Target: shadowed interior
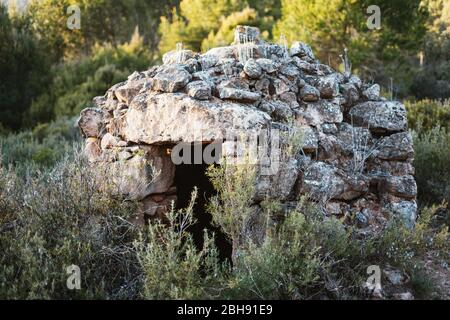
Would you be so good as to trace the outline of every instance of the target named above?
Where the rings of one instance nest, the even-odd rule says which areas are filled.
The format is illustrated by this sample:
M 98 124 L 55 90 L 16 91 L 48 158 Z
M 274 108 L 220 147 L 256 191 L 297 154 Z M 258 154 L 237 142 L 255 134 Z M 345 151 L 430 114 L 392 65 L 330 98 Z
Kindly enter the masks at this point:
M 197 164 L 193 164 L 194 145 L 191 150 L 192 159 L 191 164 L 181 164 L 176 166 L 175 182 L 177 189 L 177 209 L 182 209 L 188 206 L 194 186 L 198 188 L 198 196 L 194 208 L 194 217 L 197 222 L 188 229 L 192 235 L 196 246 L 199 250 L 203 247 L 204 239 L 204 230 L 206 229 L 209 234 L 215 233 L 215 243 L 218 249 L 221 261 L 227 260 L 231 261 L 232 246 L 229 240 L 219 227 L 213 225 L 211 214 L 207 212 L 207 205 L 209 200 L 216 192 L 206 173 L 207 169 L 209 165 L 205 163 Z M 204 144 L 202 150 L 208 145 Z

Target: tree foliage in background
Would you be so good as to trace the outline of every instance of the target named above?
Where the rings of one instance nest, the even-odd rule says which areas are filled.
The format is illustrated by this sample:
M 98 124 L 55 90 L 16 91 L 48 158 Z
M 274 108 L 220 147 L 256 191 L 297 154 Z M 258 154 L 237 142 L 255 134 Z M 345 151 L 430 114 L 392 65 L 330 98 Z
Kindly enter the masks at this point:
M 153 52 L 156 48 L 158 40 L 156 31 L 158 27 L 160 16 L 167 14 L 170 7 L 177 5 L 178 1 L 170 0 L 118 0 L 114 1 L 104 0 L 33 0 L 30 4 L 26 14 L 30 17 L 34 32 L 47 41 L 49 51 L 57 58 L 72 58 L 84 54 L 89 54 L 93 46 L 97 43 L 107 42 L 116 45 L 122 44 L 130 38 L 137 26 L 145 38 L 145 42 Z M 81 29 L 70 30 L 67 26 L 67 20 L 69 16 L 66 9 L 71 5 L 79 6 L 81 13 Z
M 93 55 L 55 66 L 52 71 L 53 80 L 50 85 L 50 90 L 46 93 L 38 97 L 33 103 L 27 116 L 27 120 L 31 125 L 40 122 L 42 123 L 61 116 L 72 116 L 78 113 L 84 108 L 92 106 L 92 98 L 99 95 L 103 95 L 113 84 L 123 81 L 135 70 L 146 70 L 152 61 L 151 53 L 145 45 L 143 38 L 136 29 L 135 33 L 129 42 L 115 47 L 112 44 L 98 45 L 93 46 Z
M 428 98 L 437 99 L 450 97 L 450 1 L 440 0 L 428 0 L 424 2 L 430 13 L 430 18 L 427 24 L 428 32 L 424 42 L 423 53 L 423 64 L 414 78 L 411 89 L 412 93 L 418 98 Z
M 397 91 L 406 95 L 411 77 L 411 67 L 418 66 L 416 54 L 421 45 L 421 41 L 425 34 L 425 23 L 427 16 L 427 10 L 421 6 L 421 0 L 391 0 L 377 1 L 376 5 L 380 6 L 381 16 L 381 29 L 370 30 L 366 23 L 369 16 L 366 11 L 369 6 L 375 4 L 371 0 L 282 0 L 282 16 L 273 29 L 275 37 L 284 34 L 289 41 L 299 40 L 309 43 L 322 61 L 336 68 L 341 64 L 339 55 L 343 53 L 344 48 L 348 48 L 353 70 L 367 79 L 379 82 L 386 86 L 390 77 L 394 77 Z
M 249 1 L 241 0 L 220 0 L 216 1 L 208 0 L 182 0 L 179 9 L 173 9 L 172 14 L 168 17 L 161 17 L 161 22 L 159 30 L 161 37 L 159 48 L 161 54 L 174 49 L 177 42 L 183 42 L 187 48 L 198 51 L 205 51 L 212 47 L 228 45 L 234 40 L 234 27 L 239 24 L 243 24 L 257 26 L 261 29 L 264 37 L 269 38 L 271 34 L 271 30 L 273 25 L 280 15 L 280 0 Z
M 236 0 L 185 0 L 181 2 L 178 11 L 174 8 L 169 18 L 161 17 L 160 31 L 161 37 L 159 48 L 161 53 L 175 49 L 176 42 L 183 42 L 189 48 L 198 51 L 202 50 L 202 42 L 211 33 L 216 33 L 219 29 L 223 20 L 230 14 L 243 10 L 246 5 L 246 1 Z
M 198 51 L 204 51 L 216 46 L 228 45 L 234 38 L 234 27 L 238 24 L 254 25 L 261 29 L 263 38 L 276 43 L 282 34 L 290 41 L 298 40 L 310 43 L 321 60 L 339 69 L 341 61 L 339 57 L 344 48 L 348 47 L 353 70 L 367 81 L 375 81 L 388 89 L 393 81 L 395 99 L 409 96 L 437 99 L 450 97 L 450 34 L 449 30 L 450 4 L 444 0 L 381 0 L 376 3 L 381 8 L 381 30 L 368 30 L 366 8 L 373 3 L 369 0 L 200 0 L 120 0 L 116 1 L 98 0 L 31 0 L 25 11 L 0 9 L 0 40 L 11 45 L 0 47 L 0 131 L 16 130 L 49 120 L 61 115 L 72 115 L 88 104 L 92 97 L 105 91 L 109 85 L 124 78 L 126 73 L 154 64 L 164 52 L 175 49 L 177 42 L 183 42 L 186 47 Z M 123 44 L 129 41 L 137 26 L 142 39 L 140 46 L 146 54 L 131 53 L 137 60 L 126 62 Z M 67 29 L 68 6 L 77 4 L 81 11 L 81 30 Z
M 48 70 L 50 67 L 50 63 L 40 41 L 30 32 L 30 27 L 28 21 L 14 17 L 10 17 L 5 7 L 0 5 L 0 118 L 0 128 L 18 130 L 22 125 L 22 115 L 29 107 L 33 98 L 42 93 L 46 88 L 46 83 L 49 79 Z
M 178 4 L 178 1 L 170 0 L 159 1 L 153 0 L 138 1 L 131 0 L 108 1 L 104 0 L 32 0 L 24 12 L 10 8 L 9 12 L 4 6 L 0 5 L 0 92 L 0 131 L 16 130 L 34 125 L 35 123 L 48 121 L 56 115 L 64 115 L 76 112 L 96 95 L 102 94 L 112 84 L 125 78 L 130 73 L 138 69 L 145 69 L 154 62 L 159 39 L 157 31 L 160 16 L 168 13 L 168 8 Z M 68 5 L 77 4 L 81 10 L 81 29 L 70 30 L 67 26 L 67 19 L 71 16 L 67 12 Z M 135 31 L 138 26 L 140 36 L 139 43 L 126 44 Z M 56 96 L 60 93 L 63 97 Z

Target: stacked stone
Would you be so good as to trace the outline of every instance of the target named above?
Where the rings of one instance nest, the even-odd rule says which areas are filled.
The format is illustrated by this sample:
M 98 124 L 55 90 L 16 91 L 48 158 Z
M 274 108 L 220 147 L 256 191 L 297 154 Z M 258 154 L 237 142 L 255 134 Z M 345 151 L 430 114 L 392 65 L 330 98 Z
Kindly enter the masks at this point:
M 135 72 L 124 82 L 113 86 L 104 96 L 93 99 L 97 107 L 82 110 L 79 125 L 86 139 L 86 154 L 91 162 L 111 169 L 113 175 L 129 177 L 121 180 L 122 192 L 142 201 L 147 216 L 163 215 L 170 202 L 177 199 L 174 181 L 175 166 L 172 162 L 167 147 L 177 143 L 212 142 L 218 139 L 225 139 L 230 132 L 255 132 L 277 128 L 295 127 L 303 132 L 301 153 L 283 162 L 274 176 L 258 176 L 255 197 L 255 209 L 263 198 L 276 199 L 287 205 L 295 203 L 301 194 L 306 194 L 321 204 L 326 214 L 349 217 L 361 230 L 372 230 L 381 226 L 393 215 L 402 216 L 408 224 L 413 225 L 416 217 L 416 187 L 412 162 L 414 154 L 411 137 L 407 130 L 406 109 L 401 103 L 380 97 L 380 87 L 376 84 L 365 84 L 355 75 L 346 76 L 319 62 L 307 44 L 296 42 L 289 49 L 279 45 L 266 43 L 259 38 L 259 29 L 243 26 L 236 28 L 237 37 L 244 35 L 253 41 L 244 45 L 237 43 L 227 47 L 214 48 L 203 54 L 196 53 L 189 50 L 178 50 L 166 53 L 163 57 L 163 65 L 154 67 L 144 72 Z M 160 172 L 155 179 L 151 168 Z

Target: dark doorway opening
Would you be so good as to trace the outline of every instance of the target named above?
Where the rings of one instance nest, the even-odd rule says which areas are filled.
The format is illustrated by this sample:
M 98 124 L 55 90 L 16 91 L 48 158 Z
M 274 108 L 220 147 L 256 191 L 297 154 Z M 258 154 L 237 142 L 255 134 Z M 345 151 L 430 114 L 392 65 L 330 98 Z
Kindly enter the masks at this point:
M 188 231 L 192 234 L 195 245 L 199 249 L 203 248 L 204 240 L 204 230 L 206 229 L 210 234 L 214 233 L 215 237 L 215 244 L 219 252 L 219 258 L 223 261 L 227 261 L 231 264 L 232 246 L 231 242 L 219 227 L 213 225 L 211 215 L 207 210 L 207 205 L 209 200 L 216 192 L 206 173 L 209 165 L 203 162 L 200 164 L 194 164 L 194 158 L 190 163 L 185 163 L 176 165 L 175 182 L 177 189 L 177 209 L 182 209 L 188 206 L 194 186 L 198 188 L 198 194 L 194 208 L 194 216 L 196 223 L 190 227 Z M 192 144 L 191 154 L 194 155 L 194 147 Z M 204 144 L 202 147 L 203 150 L 208 145 Z

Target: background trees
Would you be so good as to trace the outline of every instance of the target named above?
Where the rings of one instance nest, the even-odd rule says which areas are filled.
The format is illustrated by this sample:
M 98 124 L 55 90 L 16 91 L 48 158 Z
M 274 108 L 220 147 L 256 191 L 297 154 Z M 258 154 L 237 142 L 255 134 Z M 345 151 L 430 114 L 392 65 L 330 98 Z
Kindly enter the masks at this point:
M 0 7 L 0 42 L 5 45 L 0 46 L 0 127 L 4 130 L 16 130 L 47 122 L 60 116 L 74 115 L 83 107 L 89 105 L 92 96 L 101 94 L 112 84 L 122 80 L 134 70 L 145 69 L 158 61 L 164 52 L 175 49 L 177 43 L 182 41 L 185 47 L 198 51 L 205 51 L 212 47 L 226 45 L 233 41 L 235 25 L 240 24 L 259 26 L 266 41 L 278 42 L 282 34 L 289 42 L 299 40 L 309 43 L 321 60 L 337 69 L 342 68 L 339 56 L 348 47 L 353 71 L 366 80 L 380 83 L 387 91 L 392 90 L 395 98 L 407 97 L 441 99 L 450 97 L 450 2 L 443 0 L 379 0 L 376 4 L 381 8 L 381 30 L 368 30 L 366 9 L 373 1 L 363 0 L 116 0 L 30 0 L 24 11 Z M 81 12 L 81 30 L 71 30 L 67 26 L 67 7 L 74 4 L 79 5 Z

